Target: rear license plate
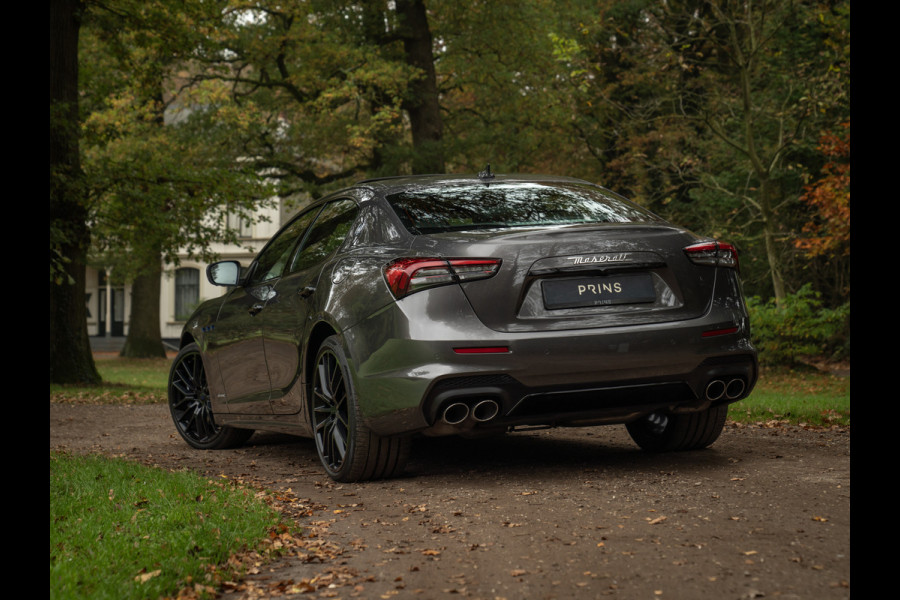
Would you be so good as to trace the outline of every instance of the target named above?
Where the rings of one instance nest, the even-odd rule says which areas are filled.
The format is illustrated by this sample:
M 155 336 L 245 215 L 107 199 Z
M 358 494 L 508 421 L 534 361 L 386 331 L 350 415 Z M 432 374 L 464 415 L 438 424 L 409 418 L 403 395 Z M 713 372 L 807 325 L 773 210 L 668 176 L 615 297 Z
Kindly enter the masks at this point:
M 613 276 L 579 278 L 575 279 L 551 279 L 542 281 L 542 289 L 545 307 L 549 309 L 584 307 L 618 304 L 647 303 L 655 301 L 656 297 L 650 273 L 638 273 Z

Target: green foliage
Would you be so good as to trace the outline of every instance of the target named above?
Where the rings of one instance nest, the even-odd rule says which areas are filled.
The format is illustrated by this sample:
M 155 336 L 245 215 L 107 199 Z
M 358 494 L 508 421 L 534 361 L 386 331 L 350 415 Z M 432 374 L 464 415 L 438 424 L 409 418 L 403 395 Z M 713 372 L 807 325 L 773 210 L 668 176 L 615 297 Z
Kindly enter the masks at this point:
M 573 62 L 579 51 L 577 38 L 569 32 L 569 22 L 578 19 L 574 12 L 560 9 L 559 3 L 541 0 L 521 3 L 450 1 L 428 3 L 435 37 L 441 41 L 441 51 L 436 66 L 443 108 L 449 171 L 474 172 L 491 163 L 495 172 L 555 172 L 582 176 L 579 152 L 583 152 L 575 139 L 570 124 L 577 99 L 570 95 L 567 82 L 581 67 Z
M 760 354 L 760 363 L 772 365 L 793 365 L 802 357 L 826 357 L 838 359 L 850 358 L 850 302 L 835 308 L 824 307 L 819 293 L 812 290 L 811 285 L 807 284 L 793 294 L 788 294 L 780 304 L 773 300 L 763 301 L 756 296 L 747 299 L 747 303 L 751 324 L 752 339 Z
M 812 210 L 798 199 L 822 167 L 823 156 L 815 150 L 818 134 L 849 118 L 849 1 L 723 3 L 706 0 L 601 0 L 535 0 L 523 3 L 447 1 L 426 3 L 443 127 L 442 156 L 448 172 L 473 172 L 489 161 L 497 172 L 556 172 L 594 180 L 701 234 L 740 244 L 748 292 L 766 297 L 811 281 L 833 307 L 846 300 L 849 261 L 807 260 L 793 243 Z M 138 249 L 174 261 L 177 247 L 203 258 L 211 241 L 234 240 L 220 225 L 226 212 L 248 216 L 274 186 L 282 197 L 304 191 L 316 198 L 330 188 L 364 176 L 407 174 L 427 147 L 412 140 L 410 108 L 421 103 L 423 69 L 412 65 L 404 46 L 411 40 L 400 3 L 338 1 L 185 3 L 172 1 L 113 0 L 88 9 L 81 43 L 85 165 L 93 207 L 90 217 L 98 260 L 122 275 L 139 271 Z
M 83 124 L 82 159 L 90 197 L 90 220 L 94 247 L 93 260 L 128 280 L 158 267 L 161 258 L 177 266 L 179 251 L 210 261 L 212 242 L 236 241 L 236 233 L 225 228 L 225 214 L 234 214 L 251 221 L 256 208 L 272 191 L 260 173 L 243 157 L 245 141 L 254 130 L 253 109 L 238 110 L 226 87 L 211 81 L 185 87 L 182 69 L 189 69 L 192 50 L 203 38 L 195 26 L 194 8 L 168 2 L 150 3 L 118 0 L 89 9 L 82 30 L 80 49 Z
M 825 292 L 830 306 L 842 304 L 849 263 L 810 264 L 792 243 L 811 213 L 799 200 L 809 176 L 820 171 L 822 157 L 815 150 L 819 134 L 849 118 L 849 2 L 763 0 L 755 3 L 725 3 L 708 0 L 676 0 L 664 2 L 610 0 L 597 3 L 572 2 L 570 25 L 555 32 L 552 55 L 567 68 L 558 78 L 572 99 L 570 124 L 587 155 L 567 152 L 568 157 L 578 156 L 579 171 L 590 174 L 589 161 L 594 158 L 599 181 L 699 234 L 718 237 L 738 244 L 745 258 L 745 285 L 752 294 L 780 296 L 812 279 L 815 289 Z
M 208 566 L 223 564 L 235 552 L 254 548 L 279 521 L 278 514 L 258 499 L 252 491 L 210 481 L 187 472 L 168 472 L 125 461 L 92 456 L 80 457 L 52 453 L 50 459 L 50 597 L 56 599 L 138 599 L 174 596 L 180 587 L 197 582 L 203 595 L 212 596 L 214 592 L 207 578 Z
M 264 171 L 278 186 L 278 193 L 284 197 L 302 190 L 318 196 L 320 188 L 376 171 L 387 157 L 408 158 L 411 139 L 404 127 L 401 105 L 407 98 L 409 86 L 421 74 L 405 63 L 396 14 L 385 5 L 339 1 L 291 3 L 264 1 L 248 8 L 245 2 L 221 2 L 204 16 L 203 24 L 208 34 L 197 44 L 193 57 L 196 72 L 190 78 L 191 84 L 202 81 L 223 85 L 237 108 L 254 107 L 253 131 L 243 148 L 247 162 Z M 392 175 L 402 171 L 403 164 L 391 164 Z

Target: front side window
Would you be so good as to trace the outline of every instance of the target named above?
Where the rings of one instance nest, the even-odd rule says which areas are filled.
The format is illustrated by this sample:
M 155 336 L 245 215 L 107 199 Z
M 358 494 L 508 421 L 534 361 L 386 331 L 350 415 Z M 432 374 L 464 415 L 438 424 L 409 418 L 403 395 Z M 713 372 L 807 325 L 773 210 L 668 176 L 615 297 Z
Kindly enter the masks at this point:
M 199 302 L 199 269 L 187 267 L 177 269 L 175 273 L 175 319 L 179 321 L 183 321 L 187 319 L 196 307 Z

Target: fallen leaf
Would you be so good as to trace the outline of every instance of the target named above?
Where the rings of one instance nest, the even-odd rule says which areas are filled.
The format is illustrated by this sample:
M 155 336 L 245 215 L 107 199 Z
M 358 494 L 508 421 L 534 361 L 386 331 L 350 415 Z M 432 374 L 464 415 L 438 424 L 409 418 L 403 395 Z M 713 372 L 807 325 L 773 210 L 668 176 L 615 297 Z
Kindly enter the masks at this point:
M 135 582 L 144 583 L 153 578 L 161 574 L 161 570 L 158 569 L 153 571 L 140 574 L 134 578 Z

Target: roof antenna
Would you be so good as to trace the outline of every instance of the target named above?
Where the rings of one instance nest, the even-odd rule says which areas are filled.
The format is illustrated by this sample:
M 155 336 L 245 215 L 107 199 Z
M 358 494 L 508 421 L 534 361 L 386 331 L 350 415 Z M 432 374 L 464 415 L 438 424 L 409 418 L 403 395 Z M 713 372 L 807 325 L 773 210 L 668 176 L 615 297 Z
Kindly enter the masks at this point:
M 488 163 L 485 170 L 478 173 L 478 179 L 493 179 L 494 175 L 491 171 L 490 163 Z

